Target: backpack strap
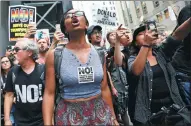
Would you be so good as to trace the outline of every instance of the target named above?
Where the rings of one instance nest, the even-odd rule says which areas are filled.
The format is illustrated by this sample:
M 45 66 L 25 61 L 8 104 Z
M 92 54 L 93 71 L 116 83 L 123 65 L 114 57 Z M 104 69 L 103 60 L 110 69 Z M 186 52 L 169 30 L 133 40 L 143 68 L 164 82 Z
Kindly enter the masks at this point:
M 55 48 L 54 55 L 54 66 L 55 72 L 56 86 L 56 93 L 55 104 L 57 107 L 57 103 L 58 103 L 60 99 L 60 96 L 59 91 L 60 93 L 59 88 L 59 84 L 61 83 L 60 74 L 60 70 L 62 59 L 62 53 L 65 46 L 66 45 L 61 45 L 63 46 L 58 46 Z
M 40 79 L 42 82 L 44 86 L 45 84 L 45 64 L 38 64 L 37 68 L 38 72 L 39 74 L 40 72 Z
M 62 54 L 63 50 L 65 47 L 65 45 L 57 47 L 56 46 L 54 53 L 54 62 L 55 74 L 57 79 L 60 79 L 60 70 L 62 59 Z
M 15 65 L 14 67 L 13 65 L 12 72 L 12 80 L 13 88 L 15 91 L 15 84 L 14 84 L 17 76 L 19 72 L 21 67 L 19 65 Z
M 56 47 L 54 53 L 54 62 L 55 76 L 56 83 L 55 96 L 55 108 L 57 107 L 59 100 L 60 102 L 61 96 L 59 88 L 59 84 L 63 83 L 62 82 L 60 76 L 60 69 L 62 60 L 63 56 L 62 58 L 63 51 L 65 47 L 65 45 L 61 45 L 63 46 Z M 55 117 L 54 119 L 54 124 L 55 122 Z M 54 112 L 56 112 L 55 110 Z
M 104 66 L 105 58 L 105 52 L 103 48 L 96 48 L 94 45 L 94 47 L 96 50 L 99 56 L 102 66 Z

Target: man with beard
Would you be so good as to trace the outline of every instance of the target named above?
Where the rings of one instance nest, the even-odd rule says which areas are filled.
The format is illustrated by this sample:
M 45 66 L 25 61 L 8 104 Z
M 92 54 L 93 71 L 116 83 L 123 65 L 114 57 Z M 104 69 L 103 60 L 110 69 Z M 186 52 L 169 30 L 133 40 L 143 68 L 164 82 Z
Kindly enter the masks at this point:
M 44 38 L 37 40 L 37 44 L 39 49 L 39 52 L 38 59 L 35 61 L 40 64 L 45 64 L 45 58 L 46 54 L 49 49 L 49 40 Z
M 40 65 L 37 63 L 35 61 L 37 57 L 39 51 L 37 45 L 34 41 L 27 39 L 22 39 L 17 41 L 15 46 L 14 48 L 15 56 L 18 61 L 18 65 L 14 65 L 16 66 L 12 67 L 7 76 L 7 78 L 5 87 L 4 114 L 5 126 L 12 125 L 12 124 L 10 120 L 10 113 L 13 102 L 14 96 L 16 97 L 15 110 L 14 116 L 16 125 L 19 126 L 43 126 L 42 107 L 42 101 L 44 90 L 44 82 L 43 78 L 44 72 L 44 65 Z

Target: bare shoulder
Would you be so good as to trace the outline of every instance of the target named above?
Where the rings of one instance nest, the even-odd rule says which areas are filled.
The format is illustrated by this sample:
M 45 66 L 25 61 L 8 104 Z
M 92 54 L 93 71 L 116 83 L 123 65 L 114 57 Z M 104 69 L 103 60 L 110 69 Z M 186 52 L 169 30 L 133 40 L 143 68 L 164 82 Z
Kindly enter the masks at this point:
M 52 49 L 54 50 L 49 50 L 46 56 L 46 64 L 54 64 L 54 51 L 56 50 Z

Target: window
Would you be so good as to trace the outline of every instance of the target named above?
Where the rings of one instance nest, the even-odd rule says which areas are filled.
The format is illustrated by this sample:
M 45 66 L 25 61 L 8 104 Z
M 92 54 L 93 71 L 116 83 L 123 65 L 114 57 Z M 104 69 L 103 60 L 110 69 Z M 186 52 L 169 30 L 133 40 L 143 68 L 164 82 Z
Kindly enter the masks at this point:
M 105 2 L 103 2 L 103 5 L 105 5 Z
M 114 5 L 114 0 L 113 3 Z
M 159 6 L 159 1 L 153 1 L 154 6 L 155 8 Z
M 143 1 L 141 1 L 142 11 L 143 9 L 143 14 L 147 14 L 148 13 L 146 3 Z
M 106 6 L 106 10 L 109 10 L 107 8 Z
M 142 14 L 141 13 L 141 8 L 140 1 L 134 1 L 134 3 L 136 11 L 137 17 L 140 18 Z
M 112 3 L 110 2 L 109 2 L 110 4 Z
M 113 7 L 113 10 L 115 10 L 115 7 Z
M 132 23 L 133 23 L 132 16 L 133 15 L 129 14 L 129 22 Z
M 112 11 L 112 6 L 111 9 Z

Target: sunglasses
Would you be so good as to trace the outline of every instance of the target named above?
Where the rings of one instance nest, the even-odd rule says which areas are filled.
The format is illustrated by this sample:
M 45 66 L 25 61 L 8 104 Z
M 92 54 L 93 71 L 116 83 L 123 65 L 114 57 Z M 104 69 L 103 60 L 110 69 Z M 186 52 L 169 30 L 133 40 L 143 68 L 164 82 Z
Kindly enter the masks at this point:
M 66 19 L 71 18 L 74 16 L 72 15 L 79 17 L 80 16 L 84 16 L 84 12 L 82 11 L 77 11 L 73 13 L 68 12 L 70 13 L 65 14 L 64 18 Z
M 6 60 L 8 61 L 2 61 L 1 64 L 4 64 L 9 62 L 11 61 Z
M 21 50 L 22 50 L 22 49 L 18 47 L 14 47 L 13 49 L 16 53 Z

